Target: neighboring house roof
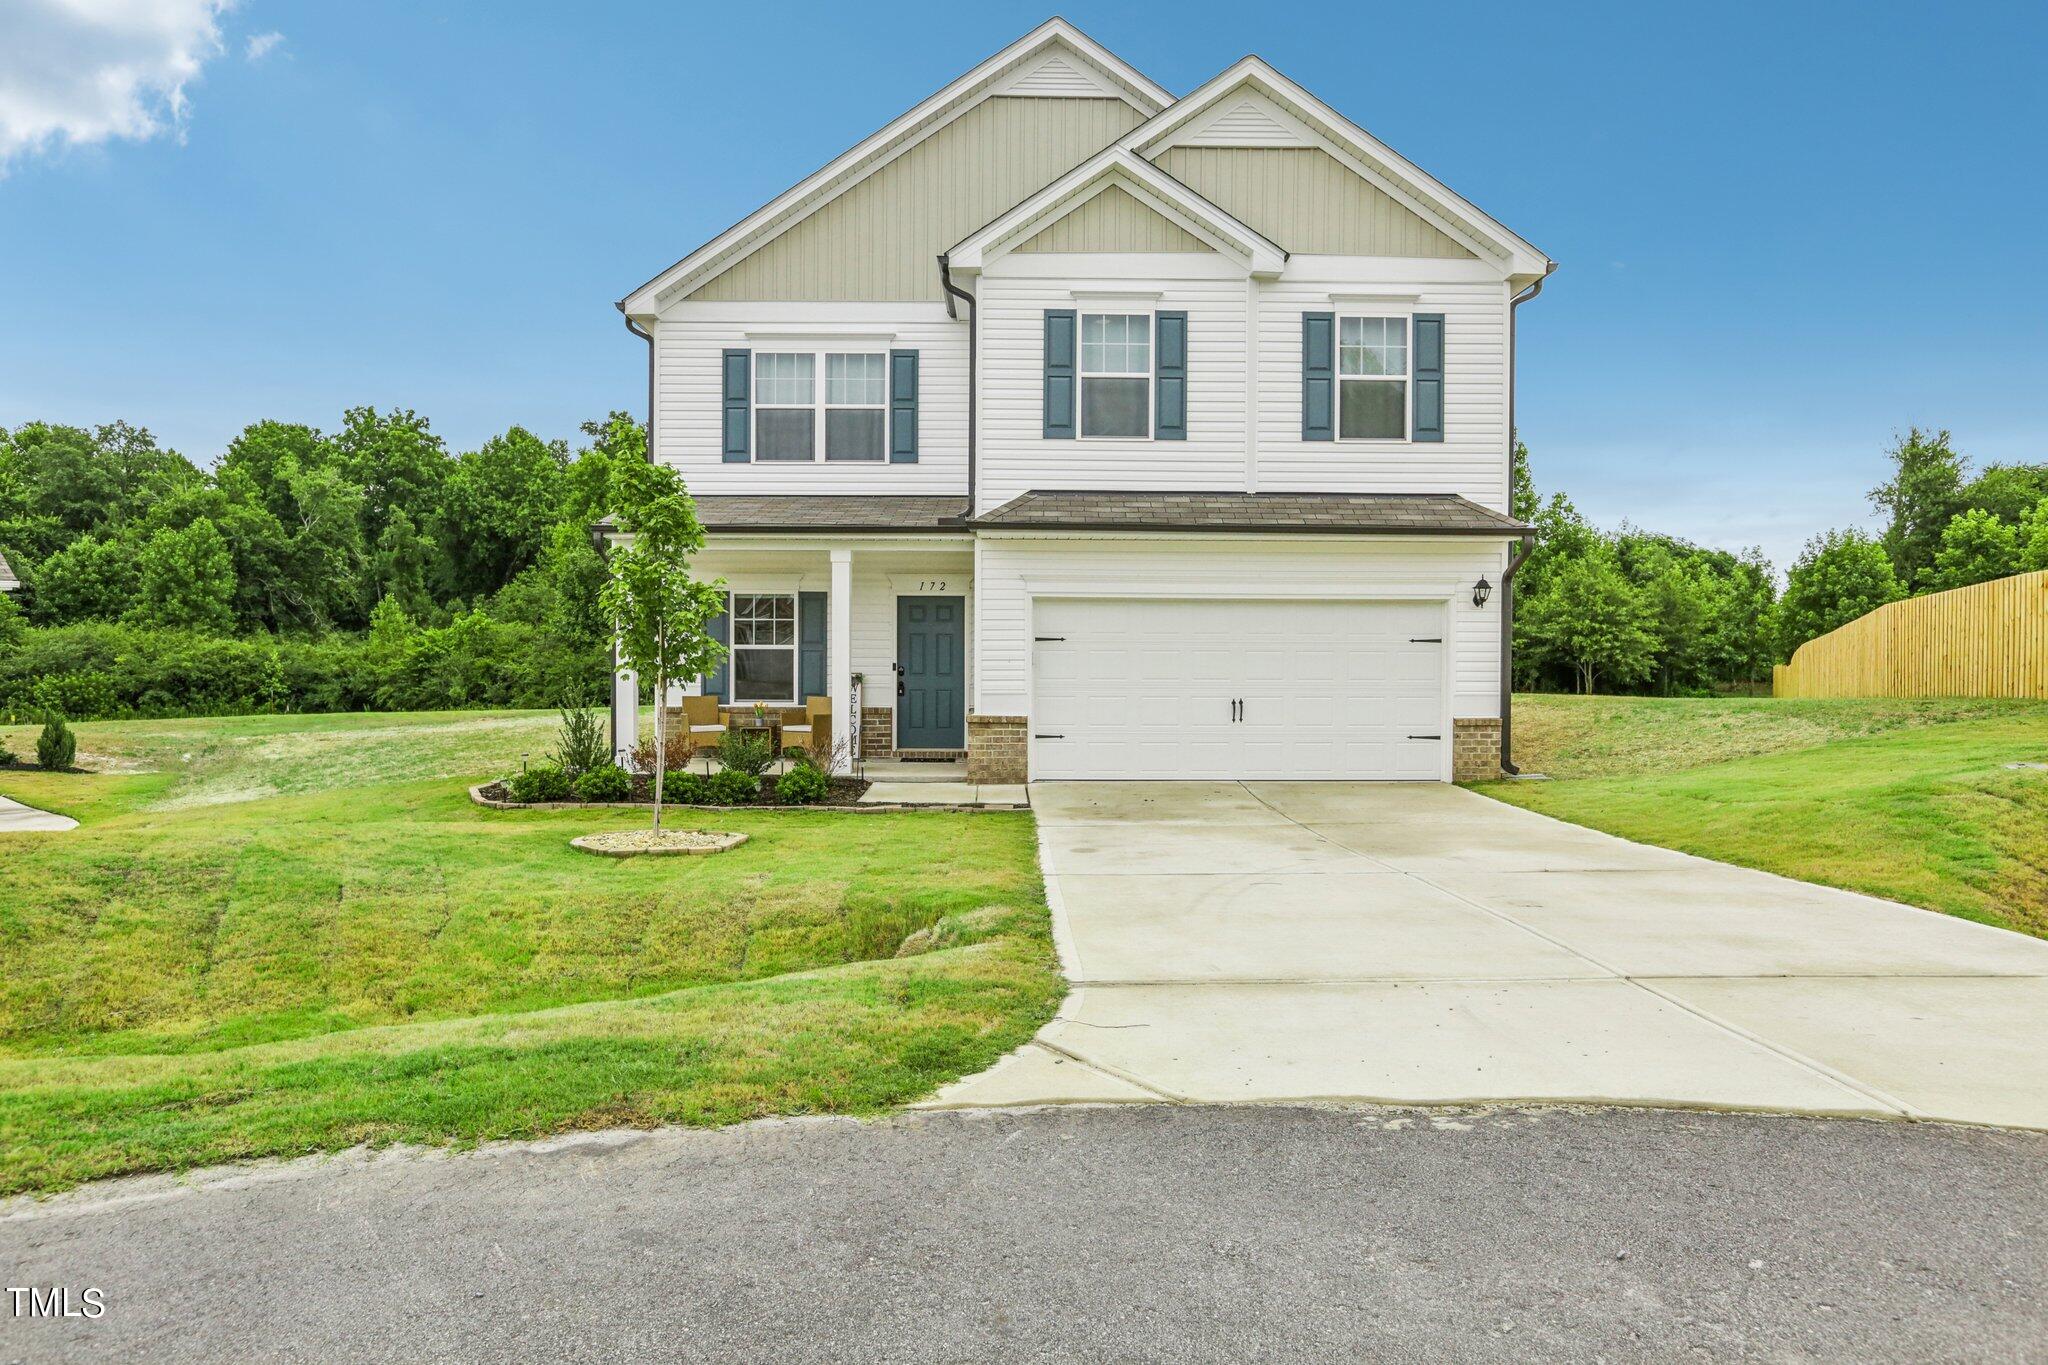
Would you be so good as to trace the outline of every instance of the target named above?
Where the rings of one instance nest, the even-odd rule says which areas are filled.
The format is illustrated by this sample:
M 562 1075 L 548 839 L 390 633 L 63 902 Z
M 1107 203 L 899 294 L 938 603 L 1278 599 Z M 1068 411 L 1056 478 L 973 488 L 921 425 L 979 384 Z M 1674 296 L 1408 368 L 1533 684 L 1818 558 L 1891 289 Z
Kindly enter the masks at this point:
M 1033 491 L 1025 493 L 969 523 L 976 528 L 1027 530 L 1249 531 L 1253 532 L 1518 536 L 1529 530 L 1525 525 L 1454 494 L 1161 492 L 1131 491 Z
M 966 497 L 874 495 L 794 496 L 699 495 L 694 499 L 699 520 L 708 530 L 730 532 L 799 531 L 923 531 L 963 529 L 970 503 Z
M 1022 75 L 1043 85 L 1037 94 L 1075 93 L 1103 80 L 1115 95 L 1148 117 L 1172 103 L 1171 94 L 1063 19 L 1054 17 L 980 64 L 730 228 L 629 293 L 617 306 L 630 317 L 649 315 L 664 302 L 734 264 L 964 110 L 984 94 L 1003 94 L 1011 78 Z M 1028 63 L 1034 70 L 1019 72 Z
M 1287 251 L 1155 165 L 1122 148 L 1112 147 L 1096 155 L 957 243 L 947 252 L 951 266 L 966 271 L 979 270 L 986 258 L 1035 234 L 1044 224 L 1078 208 L 1113 185 L 1218 249 L 1238 257 L 1254 275 L 1276 276 L 1285 264 Z
M 1400 202 L 1515 275 L 1542 276 L 1555 266 L 1541 251 L 1256 56 L 1247 56 L 1123 137 L 1121 145 L 1149 159 L 1161 149 L 1183 141 L 1200 142 L 1212 126 L 1230 124 L 1234 130 L 1221 141 L 1228 145 L 1287 145 L 1287 131 L 1269 112 L 1273 109 L 1303 125 L 1358 173 Z
M 19 587 L 20 583 L 16 577 L 3 554 L 0 554 L 0 592 L 11 591 Z

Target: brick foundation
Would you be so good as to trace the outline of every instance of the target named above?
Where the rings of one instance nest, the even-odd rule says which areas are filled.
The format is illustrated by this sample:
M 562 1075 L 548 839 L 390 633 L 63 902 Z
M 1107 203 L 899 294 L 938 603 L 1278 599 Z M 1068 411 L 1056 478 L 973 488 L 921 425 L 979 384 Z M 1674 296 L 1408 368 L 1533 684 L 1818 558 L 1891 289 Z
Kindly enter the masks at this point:
M 968 781 L 976 783 L 1022 783 L 1028 781 L 1028 745 L 1027 718 L 1019 716 L 978 715 L 970 714 L 967 719 L 968 749 Z
M 862 759 L 887 759 L 895 756 L 893 744 L 893 710 L 889 707 L 862 706 Z
M 1456 718 L 1453 723 L 1453 780 L 1459 783 L 1492 780 L 1501 776 L 1500 759 L 1501 725 L 1499 718 Z

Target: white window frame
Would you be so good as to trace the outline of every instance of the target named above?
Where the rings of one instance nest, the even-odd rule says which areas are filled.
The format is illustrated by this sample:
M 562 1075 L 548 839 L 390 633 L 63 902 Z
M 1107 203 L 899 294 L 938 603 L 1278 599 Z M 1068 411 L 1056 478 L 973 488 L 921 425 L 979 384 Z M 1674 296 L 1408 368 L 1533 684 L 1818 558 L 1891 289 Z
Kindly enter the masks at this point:
M 861 348 L 772 347 L 756 348 L 751 355 L 753 410 L 749 420 L 754 424 L 750 442 L 751 462 L 769 465 L 792 465 L 806 461 L 798 459 L 767 459 L 762 456 L 757 415 L 763 410 L 790 411 L 808 409 L 813 412 L 812 447 L 808 462 L 863 467 L 889 464 L 889 433 L 888 428 L 890 351 Z M 881 449 L 877 457 L 827 460 L 827 415 L 830 410 L 859 411 L 879 411 L 883 416 Z M 830 356 L 878 356 L 882 364 L 882 401 L 877 404 L 833 404 L 828 402 Z M 809 355 L 812 361 L 812 400 L 807 404 L 768 403 L 761 401 L 759 365 L 762 356 Z
M 1076 379 L 1074 426 L 1076 439 L 1103 442 L 1156 441 L 1156 394 L 1157 344 L 1156 309 L 1124 306 L 1104 306 L 1077 312 L 1075 365 Z M 1090 377 L 1109 379 L 1143 378 L 1146 382 L 1144 410 L 1146 429 L 1142 436 L 1090 435 L 1085 432 L 1085 390 Z M 1144 319 L 1148 365 L 1144 372 L 1106 371 L 1091 376 L 1086 368 L 1085 347 L 1086 320 L 1090 317 L 1135 317 Z
M 797 704 L 797 693 L 801 691 L 800 660 L 801 623 L 798 594 L 794 592 L 765 591 L 761 592 L 729 592 L 727 606 L 727 635 L 729 652 L 727 689 L 731 706 L 748 706 L 756 704 L 788 706 Z M 781 698 L 761 697 L 741 697 L 738 690 L 737 654 L 741 649 L 786 651 L 790 657 L 790 695 Z M 788 601 L 790 610 L 790 640 L 787 645 L 742 643 L 738 640 L 740 619 L 737 612 L 737 599 L 743 596 L 752 599 L 783 599 Z
M 1333 337 L 1336 386 L 1332 416 L 1335 440 L 1355 444 L 1377 444 L 1412 443 L 1413 426 L 1414 316 L 1412 312 L 1369 312 L 1338 313 Z M 1343 326 L 1347 320 L 1372 321 L 1402 321 L 1404 325 L 1404 354 L 1407 368 L 1400 375 L 1344 375 L 1343 370 Z M 1402 411 L 1402 434 L 1397 437 L 1347 437 L 1342 434 L 1342 408 L 1343 386 L 1346 382 L 1399 382 L 1404 384 Z

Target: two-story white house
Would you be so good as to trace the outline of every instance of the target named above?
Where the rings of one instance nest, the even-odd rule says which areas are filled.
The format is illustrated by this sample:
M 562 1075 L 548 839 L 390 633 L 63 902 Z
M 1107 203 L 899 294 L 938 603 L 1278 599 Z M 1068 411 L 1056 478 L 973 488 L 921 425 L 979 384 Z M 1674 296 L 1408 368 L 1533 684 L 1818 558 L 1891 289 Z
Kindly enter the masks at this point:
M 698 685 L 736 706 L 830 696 L 835 734 L 849 735 L 856 675 L 865 755 L 965 753 L 973 781 L 1073 778 L 1468 779 L 1495 773 L 1502 758 L 1509 569 L 1525 530 L 1508 516 L 1515 310 L 1555 267 L 1541 252 L 1258 58 L 1248 56 L 1180 99 L 1057 18 L 987 60 L 626 296 L 617 306 L 650 347 L 651 454 L 682 472 L 710 535 L 696 568 L 729 584 L 728 665 Z M 635 722 L 627 684 L 614 723 Z

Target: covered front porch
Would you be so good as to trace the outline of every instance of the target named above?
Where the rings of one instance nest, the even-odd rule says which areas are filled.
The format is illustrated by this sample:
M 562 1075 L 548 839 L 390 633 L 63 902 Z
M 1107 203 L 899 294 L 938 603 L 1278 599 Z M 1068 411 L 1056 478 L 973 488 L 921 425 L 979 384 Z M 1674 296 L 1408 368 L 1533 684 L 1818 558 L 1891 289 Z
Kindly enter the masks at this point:
M 671 726 L 689 709 L 691 745 L 702 763 L 724 729 L 761 729 L 779 744 L 801 743 L 842 775 L 861 767 L 872 780 L 964 781 L 971 674 L 973 546 L 964 533 L 815 536 L 720 534 L 715 530 L 691 569 L 702 580 L 724 580 L 728 610 L 711 628 L 731 652 L 712 674 L 670 685 Z M 627 661 L 615 680 L 612 722 L 615 750 L 624 764 L 651 730 L 651 709 L 641 702 L 642 683 Z

